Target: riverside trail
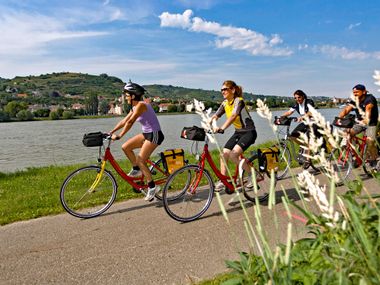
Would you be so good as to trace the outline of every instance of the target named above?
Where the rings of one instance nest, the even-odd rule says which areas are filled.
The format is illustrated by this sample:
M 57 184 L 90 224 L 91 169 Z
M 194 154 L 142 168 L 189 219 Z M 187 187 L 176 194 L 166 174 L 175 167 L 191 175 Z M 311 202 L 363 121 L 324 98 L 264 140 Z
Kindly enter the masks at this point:
M 215 197 L 210 209 L 198 220 L 184 224 L 174 221 L 167 215 L 160 201 L 148 203 L 141 199 L 131 200 L 115 204 L 104 214 L 96 218 L 84 220 L 75 218 L 66 213 L 7 225 L 0 227 L 0 284 L 191 284 L 214 276 L 227 270 L 224 261 L 238 259 L 238 251 L 249 251 L 249 243 L 244 224 L 243 211 L 238 203 L 232 206 L 226 204 L 233 197 L 222 192 L 222 196 L 229 218 L 229 224 L 224 220 Z M 285 243 L 288 220 L 284 206 L 281 202 L 282 186 L 293 201 L 300 202 L 290 178 L 278 182 L 276 188 L 276 207 L 270 211 L 266 205 L 261 205 L 263 226 L 267 233 L 272 245 L 279 241 Z M 294 241 L 307 235 L 304 220 L 295 218 L 293 222 L 293 237 Z M 374 193 L 379 191 L 379 183 L 374 179 L 365 179 L 364 184 Z M 254 224 L 253 204 L 246 202 L 247 211 Z M 274 220 L 274 213 L 278 219 L 278 229 Z M 310 209 L 316 210 L 313 202 L 309 204 Z M 344 192 L 345 188 L 339 187 L 338 192 Z M 317 175 L 320 180 L 325 178 L 321 175 Z M 296 210 L 292 209 L 292 213 L 299 214 Z

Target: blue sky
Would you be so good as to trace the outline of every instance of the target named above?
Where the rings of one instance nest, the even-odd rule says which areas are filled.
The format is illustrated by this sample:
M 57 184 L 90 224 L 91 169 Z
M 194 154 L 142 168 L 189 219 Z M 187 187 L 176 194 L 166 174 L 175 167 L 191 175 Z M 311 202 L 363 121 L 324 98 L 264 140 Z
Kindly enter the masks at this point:
M 289 96 L 297 89 L 302 89 L 311 96 L 349 97 L 352 86 L 358 83 L 366 84 L 368 90 L 378 96 L 378 87 L 374 83 L 373 75 L 380 67 L 380 0 L 374 0 L 203 0 L 179 0 L 173 1 L 157 0 L 1 0 L 0 5 L 0 77 L 12 78 L 18 75 L 23 76 L 65 71 L 94 74 L 107 73 L 126 81 L 130 78 L 139 84 L 168 84 L 193 88 L 219 90 L 224 79 L 232 79 L 246 91 L 261 94 Z

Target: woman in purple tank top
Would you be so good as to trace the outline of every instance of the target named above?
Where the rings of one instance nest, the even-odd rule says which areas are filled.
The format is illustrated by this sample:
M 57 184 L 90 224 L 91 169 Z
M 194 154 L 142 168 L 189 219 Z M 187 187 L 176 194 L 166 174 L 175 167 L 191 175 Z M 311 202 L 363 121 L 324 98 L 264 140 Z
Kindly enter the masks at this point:
M 124 94 L 128 102 L 132 107 L 132 109 L 125 118 L 120 121 L 113 129 L 110 133 L 113 140 L 118 140 L 131 129 L 132 125 L 137 121 L 142 125 L 142 133 L 135 136 L 127 140 L 122 146 L 123 151 L 131 162 L 133 167 L 127 175 L 134 177 L 140 177 L 143 173 L 147 180 L 149 188 L 145 200 L 149 201 L 153 201 L 155 193 L 159 191 L 159 187 L 155 185 L 150 172 L 146 164 L 147 160 L 153 152 L 162 142 L 164 138 L 158 119 L 151 105 L 143 101 L 143 97 L 145 90 L 143 87 L 130 81 L 124 86 Z M 140 153 L 136 156 L 133 150 L 140 148 Z M 118 135 L 114 134 L 118 129 L 122 129 Z

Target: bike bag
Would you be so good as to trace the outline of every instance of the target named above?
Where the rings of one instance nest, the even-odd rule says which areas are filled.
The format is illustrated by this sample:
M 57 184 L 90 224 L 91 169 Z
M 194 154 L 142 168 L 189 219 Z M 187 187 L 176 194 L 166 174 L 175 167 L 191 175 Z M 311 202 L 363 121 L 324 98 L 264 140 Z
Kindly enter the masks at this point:
M 273 169 L 276 172 L 278 170 L 279 164 L 279 149 L 275 146 L 271 146 L 273 147 L 258 149 L 258 153 L 259 167 L 260 171 L 265 172 L 269 172 Z
M 184 127 L 181 133 L 181 136 L 179 137 L 186 139 L 196 141 L 204 141 L 206 136 L 205 130 L 196 126 L 192 126 L 194 127 Z
M 92 132 L 94 133 L 90 133 L 84 134 L 82 141 L 85 146 L 88 147 L 95 147 L 102 146 L 103 144 L 103 136 L 102 132 Z
M 176 170 L 184 166 L 185 164 L 184 150 L 182 149 L 169 149 L 160 153 L 164 168 L 167 172 L 171 174 L 172 173 Z
M 348 114 L 343 118 L 335 117 L 334 122 L 333 120 L 333 125 L 338 127 L 345 128 L 351 128 L 354 126 L 355 120 L 355 115 L 353 114 Z

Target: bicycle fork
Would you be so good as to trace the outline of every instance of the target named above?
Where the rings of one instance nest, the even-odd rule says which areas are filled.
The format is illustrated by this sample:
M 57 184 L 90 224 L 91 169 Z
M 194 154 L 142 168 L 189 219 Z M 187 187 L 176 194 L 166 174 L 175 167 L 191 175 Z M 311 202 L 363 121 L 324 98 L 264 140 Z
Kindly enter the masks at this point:
M 88 191 L 89 193 L 93 193 L 95 190 L 95 189 L 99 183 L 103 175 L 105 168 L 106 162 L 104 159 L 101 164 L 101 169 L 99 173 L 97 175 L 94 182 L 93 183 L 90 187 Z

